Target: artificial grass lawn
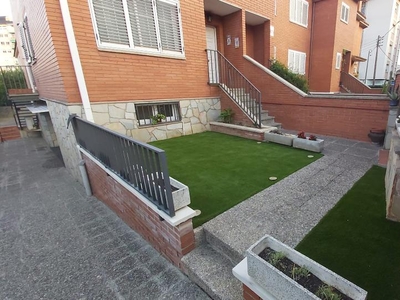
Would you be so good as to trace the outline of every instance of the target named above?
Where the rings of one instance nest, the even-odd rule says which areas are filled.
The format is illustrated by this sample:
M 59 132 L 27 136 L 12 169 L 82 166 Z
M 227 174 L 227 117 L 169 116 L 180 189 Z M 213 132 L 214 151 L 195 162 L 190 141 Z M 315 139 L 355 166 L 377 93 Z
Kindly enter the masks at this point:
M 315 158 L 307 158 L 310 152 L 291 148 L 271 143 L 259 143 L 255 141 L 213 132 L 206 132 L 187 136 L 154 142 L 150 144 L 165 150 L 169 169 L 170 175 L 189 187 L 191 198 L 191 208 L 201 210 L 201 215 L 193 219 L 193 225 L 197 227 L 246 199 L 276 182 L 270 181 L 269 177 L 273 176 L 277 177 L 278 181 L 321 157 L 323 155 L 312 153 Z
M 385 188 L 384 183 L 385 169 L 374 165 L 339 202 L 299 244 L 295 249 L 306 255 L 368 291 L 368 300 L 391 300 L 400 299 L 400 224 L 385 219 Z

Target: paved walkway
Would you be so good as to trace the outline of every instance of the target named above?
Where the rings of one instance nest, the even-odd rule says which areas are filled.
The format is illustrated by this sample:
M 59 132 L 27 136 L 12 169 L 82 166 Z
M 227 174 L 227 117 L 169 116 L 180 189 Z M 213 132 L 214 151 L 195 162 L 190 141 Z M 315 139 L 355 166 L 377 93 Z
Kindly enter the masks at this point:
M 204 230 L 229 247 L 234 257 L 239 260 L 244 256 L 246 250 L 259 239 L 266 234 L 270 234 L 290 246 L 296 246 L 304 237 L 321 219 L 364 174 L 373 164 L 377 163 L 377 156 L 379 147 L 370 143 L 359 142 L 352 140 L 327 137 L 322 137 L 325 141 L 324 157 L 296 172 L 234 207 L 203 225 Z M 260 176 L 273 176 L 273 174 L 260 174 Z
M 71 178 L 56 156 L 48 148 L 40 137 L 7 142 L 0 144 L 0 299 L 209 299 L 199 288 L 160 255 L 145 241 L 121 221 L 118 217 L 99 201 L 93 197 L 87 197 L 81 185 Z

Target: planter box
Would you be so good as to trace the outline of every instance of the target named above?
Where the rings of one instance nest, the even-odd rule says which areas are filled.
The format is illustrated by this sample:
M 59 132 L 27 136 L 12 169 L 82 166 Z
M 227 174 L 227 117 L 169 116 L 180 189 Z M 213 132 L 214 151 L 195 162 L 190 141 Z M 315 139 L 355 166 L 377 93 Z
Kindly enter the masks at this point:
M 339 290 L 344 294 L 355 300 L 364 300 L 367 296 L 367 292 L 349 281 L 314 261 L 293 249 L 270 236 L 266 235 L 256 243 L 249 248 L 246 253 L 248 265 L 248 272 L 249 276 L 268 292 L 278 299 L 293 299 L 300 300 L 321 299 L 277 269 L 259 256 L 264 249 L 268 247 L 278 252 L 283 252 L 289 260 L 297 264 L 305 267 L 312 273 L 325 283 Z
M 187 206 L 190 204 L 190 199 L 189 188 L 185 185 L 171 177 L 170 176 L 170 180 L 171 186 L 175 188 L 177 190 L 173 190 L 172 193 L 173 200 L 174 206 L 175 211 Z
M 293 145 L 293 140 L 295 136 L 285 135 L 283 135 L 272 133 L 265 132 L 264 137 L 265 141 L 276 143 L 284 145 L 291 146 Z
M 303 139 L 295 137 L 293 141 L 293 147 L 296 148 L 302 149 L 314 152 L 320 152 L 323 150 L 324 144 L 324 140 L 318 139 L 315 141 L 310 140 L 306 139 Z

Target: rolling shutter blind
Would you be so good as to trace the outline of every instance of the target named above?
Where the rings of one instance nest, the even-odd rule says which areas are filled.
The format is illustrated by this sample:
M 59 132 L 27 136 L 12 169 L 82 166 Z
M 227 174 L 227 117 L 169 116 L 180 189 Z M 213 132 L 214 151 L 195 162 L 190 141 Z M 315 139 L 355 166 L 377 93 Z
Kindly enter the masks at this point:
M 291 71 L 295 73 L 304 75 L 305 73 L 306 59 L 306 55 L 305 53 L 291 50 L 289 50 L 288 59 L 288 67 Z
M 24 28 L 23 24 L 19 24 L 19 28 L 21 41 L 21 46 L 23 50 L 25 59 L 26 59 L 29 64 L 29 56 L 27 44 L 25 35 Z
M 296 19 L 296 1 L 298 0 L 290 0 L 290 19 L 291 21 L 295 21 Z
M 93 0 L 93 6 L 99 37 L 101 43 L 106 43 L 124 45 L 129 46 L 129 41 L 127 29 L 126 22 L 122 0 Z
M 308 26 L 308 9 L 309 5 L 308 2 L 303 2 L 303 0 L 300 4 L 302 5 L 299 7 L 303 8 L 301 9 L 302 13 L 302 18 L 300 20 L 302 21 L 300 21 L 304 26 Z
M 36 60 L 36 56 L 34 50 L 33 45 L 29 28 L 28 21 L 27 17 L 25 17 L 24 22 L 24 28 L 26 40 L 26 45 L 28 49 L 28 54 L 30 57 L 30 61 L 32 61 Z
M 158 49 L 159 48 L 157 36 L 156 27 L 154 16 L 154 8 L 152 0 L 127 0 L 131 26 L 133 38 L 134 46 L 138 47 L 142 47 Z
M 162 49 L 165 50 L 182 52 L 182 47 L 180 30 L 179 13 L 179 8 L 177 3 L 172 3 L 159 0 L 157 2 L 157 12 L 158 20 L 161 42 Z

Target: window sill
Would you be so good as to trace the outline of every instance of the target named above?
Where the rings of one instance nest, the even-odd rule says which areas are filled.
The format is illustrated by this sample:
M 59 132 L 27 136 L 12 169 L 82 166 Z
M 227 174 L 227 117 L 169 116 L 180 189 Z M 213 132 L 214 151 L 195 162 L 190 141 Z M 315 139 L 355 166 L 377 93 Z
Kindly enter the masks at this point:
M 148 128 L 160 126 L 167 126 L 173 124 L 177 124 L 182 123 L 181 119 L 180 121 L 161 122 L 161 123 L 154 124 L 138 125 L 137 129 Z
M 342 19 L 340 19 L 340 21 L 348 25 L 348 21 L 346 21 Z
M 292 20 L 289 21 L 292 23 L 298 25 L 304 28 L 308 29 L 308 24 L 306 25 L 300 23 Z
M 136 55 L 140 55 L 156 57 L 168 58 L 175 59 L 184 60 L 186 59 L 185 54 L 181 54 L 177 53 L 178 54 L 166 53 L 161 53 L 149 52 L 137 50 L 128 49 L 118 48 L 107 47 L 99 45 L 98 48 L 99 51 L 109 52 L 118 53 L 122 53 Z

